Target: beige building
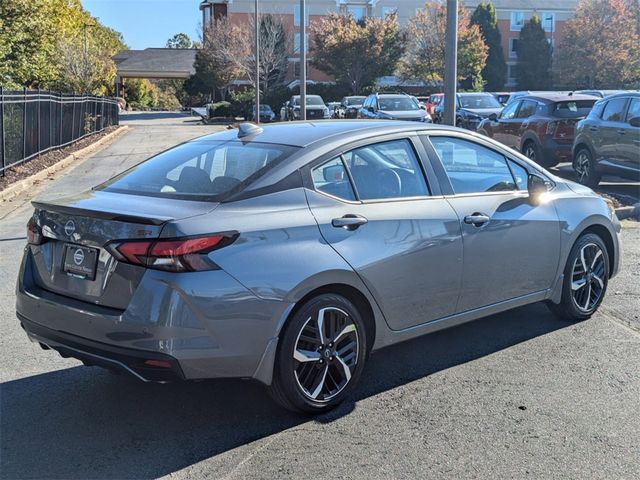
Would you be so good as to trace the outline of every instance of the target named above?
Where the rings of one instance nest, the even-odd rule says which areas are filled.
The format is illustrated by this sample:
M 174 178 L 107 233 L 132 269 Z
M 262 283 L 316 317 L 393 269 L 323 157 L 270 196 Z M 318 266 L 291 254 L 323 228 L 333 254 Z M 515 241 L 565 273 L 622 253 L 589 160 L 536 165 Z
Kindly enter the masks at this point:
M 495 0 L 491 2 L 496 8 L 508 72 L 507 87 L 514 87 L 517 56 L 515 52 L 520 30 L 524 24 L 534 15 L 538 15 L 541 19 L 549 41 L 554 47 L 560 40 L 564 32 L 564 23 L 573 17 L 578 0 Z M 307 0 L 307 25 L 312 24 L 331 12 L 351 13 L 356 19 L 372 16 L 381 17 L 391 13 L 397 13 L 400 25 L 405 25 L 410 17 L 425 4 L 425 0 Z M 203 1 L 200 6 L 203 14 L 203 25 L 208 24 L 213 17 L 228 16 L 235 24 L 248 25 L 248 19 L 253 13 L 255 4 L 254 0 L 218 0 L 216 1 Z M 291 31 L 292 51 L 294 55 L 299 49 L 300 34 L 296 32 L 300 24 L 300 0 L 259 0 L 260 12 L 279 16 L 286 27 Z M 299 70 L 297 65 L 298 59 L 293 55 L 290 60 L 289 79 L 295 79 Z M 318 70 L 310 69 L 309 78 L 316 81 L 327 81 L 331 79 Z M 472 11 L 481 2 L 478 0 L 468 0 L 463 4 Z

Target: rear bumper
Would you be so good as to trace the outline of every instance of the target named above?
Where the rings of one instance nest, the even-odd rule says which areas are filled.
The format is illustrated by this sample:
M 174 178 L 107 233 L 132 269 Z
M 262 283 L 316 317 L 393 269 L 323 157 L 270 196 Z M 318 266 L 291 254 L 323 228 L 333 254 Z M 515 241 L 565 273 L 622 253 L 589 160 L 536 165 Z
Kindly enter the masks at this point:
M 93 364 L 125 371 L 144 380 L 157 381 L 232 377 L 255 378 L 265 383 L 271 380 L 273 354 L 279 330 L 290 308 L 289 303 L 258 298 L 223 270 L 180 274 L 147 270 L 124 311 L 77 300 L 42 289 L 34 278 L 30 248 L 26 250 L 16 290 L 16 313 L 29 337 L 63 354 Z M 153 367 L 150 371 L 143 362 L 156 359 L 168 362 L 171 368 Z
M 61 356 L 75 358 L 82 361 L 86 365 L 94 365 L 129 374 L 145 382 L 162 382 L 184 380 L 185 376 L 177 360 L 169 355 L 154 352 L 117 347 L 97 342 L 70 334 L 49 329 L 29 320 L 25 317 L 18 314 L 21 325 L 31 340 L 38 343 L 44 348 L 56 350 Z

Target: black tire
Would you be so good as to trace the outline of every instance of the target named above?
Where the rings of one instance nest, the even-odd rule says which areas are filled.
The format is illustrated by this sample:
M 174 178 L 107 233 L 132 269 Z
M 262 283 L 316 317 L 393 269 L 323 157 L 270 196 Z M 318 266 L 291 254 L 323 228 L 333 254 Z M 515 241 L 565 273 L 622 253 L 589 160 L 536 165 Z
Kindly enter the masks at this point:
M 535 162 L 542 167 L 549 168 L 557 165 L 557 161 L 544 158 L 539 145 L 535 140 L 527 140 L 523 145 L 522 152 L 526 157 Z
M 576 174 L 577 181 L 582 184 L 591 188 L 597 187 L 601 179 L 601 176 L 597 170 L 597 166 L 590 149 L 583 147 L 576 152 L 573 162 L 573 168 Z
M 275 363 L 272 383 L 268 388 L 269 395 L 279 404 L 290 411 L 314 414 L 319 414 L 334 408 L 342 402 L 359 380 L 364 366 L 368 349 L 365 326 L 360 313 L 353 303 L 341 295 L 333 294 L 321 294 L 302 305 L 289 321 L 281 334 Z M 343 325 L 353 325 L 356 330 L 348 333 L 333 346 L 330 336 L 325 335 L 325 346 L 323 350 L 305 348 L 304 351 L 318 355 L 319 360 L 299 362 L 293 355 L 303 350 L 297 348 L 301 345 L 313 345 L 305 339 L 311 338 L 310 332 L 316 331 L 315 340 L 319 337 L 317 326 L 321 310 L 325 311 L 323 324 L 325 334 L 338 330 L 344 330 Z M 344 356 L 345 360 L 340 359 L 339 350 L 343 351 L 354 342 L 357 338 L 355 352 L 351 350 L 349 355 Z M 317 397 L 312 399 L 313 393 L 302 384 L 316 385 Z M 344 383 L 342 387 L 334 380 L 341 376 Z M 350 377 L 346 376 L 345 369 L 349 369 Z M 342 312 L 347 315 L 346 321 L 342 317 Z M 325 353 L 332 351 L 335 357 Z M 317 377 L 318 381 L 307 382 Z M 331 344 L 333 348 L 327 346 Z
M 563 320 L 580 321 L 590 318 L 598 309 L 606 293 L 608 282 L 610 264 L 606 247 L 601 237 L 593 233 L 588 233 L 581 236 L 576 242 L 572 248 L 565 267 L 561 301 L 558 305 L 548 300 L 547 305 L 554 314 Z M 581 253 L 583 249 L 588 270 L 582 274 L 578 271 L 583 270 Z M 587 291 L 588 295 L 597 294 L 593 299 L 584 297 Z M 571 287 L 577 287 L 582 281 L 587 282 L 577 290 Z M 589 252 L 593 252 L 593 256 L 589 256 Z

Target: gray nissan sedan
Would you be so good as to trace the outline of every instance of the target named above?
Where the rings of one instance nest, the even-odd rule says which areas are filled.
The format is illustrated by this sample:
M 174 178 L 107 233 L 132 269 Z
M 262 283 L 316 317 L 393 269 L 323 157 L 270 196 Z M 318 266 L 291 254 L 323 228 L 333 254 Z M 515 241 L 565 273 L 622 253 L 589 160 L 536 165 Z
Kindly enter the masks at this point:
M 620 262 L 619 239 L 620 225 L 610 204 L 584 186 L 554 176 L 518 153 L 476 133 L 444 126 L 392 121 L 337 121 L 278 124 L 262 128 L 249 124 L 187 142 L 159 154 L 87 192 L 54 201 L 38 201 L 28 225 L 28 238 L 17 286 L 17 315 L 28 336 L 46 349 L 54 349 L 66 357 L 128 373 L 146 382 L 229 377 L 253 378 L 265 384 L 275 400 L 288 409 L 312 413 L 324 412 L 341 402 L 358 381 L 370 352 L 391 344 L 533 302 L 543 301 L 560 317 L 578 322 L 595 313 Z

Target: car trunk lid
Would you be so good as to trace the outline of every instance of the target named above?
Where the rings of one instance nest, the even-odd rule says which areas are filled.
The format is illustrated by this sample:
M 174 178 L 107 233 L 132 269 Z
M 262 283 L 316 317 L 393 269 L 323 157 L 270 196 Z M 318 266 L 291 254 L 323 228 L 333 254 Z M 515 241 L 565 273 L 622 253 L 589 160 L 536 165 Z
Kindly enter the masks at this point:
M 32 245 L 34 278 L 39 287 L 59 294 L 111 308 L 126 309 L 145 271 L 144 267 L 118 262 L 106 247 L 111 242 L 119 240 L 151 239 L 159 237 L 164 225 L 168 222 L 207 213 L 216 208 L 217 203 L 168 199 L 99 191 L 91 191 L 80 195 L 51 201 L 34 201 L 34 221 L 42 232 L 43 244 Z

